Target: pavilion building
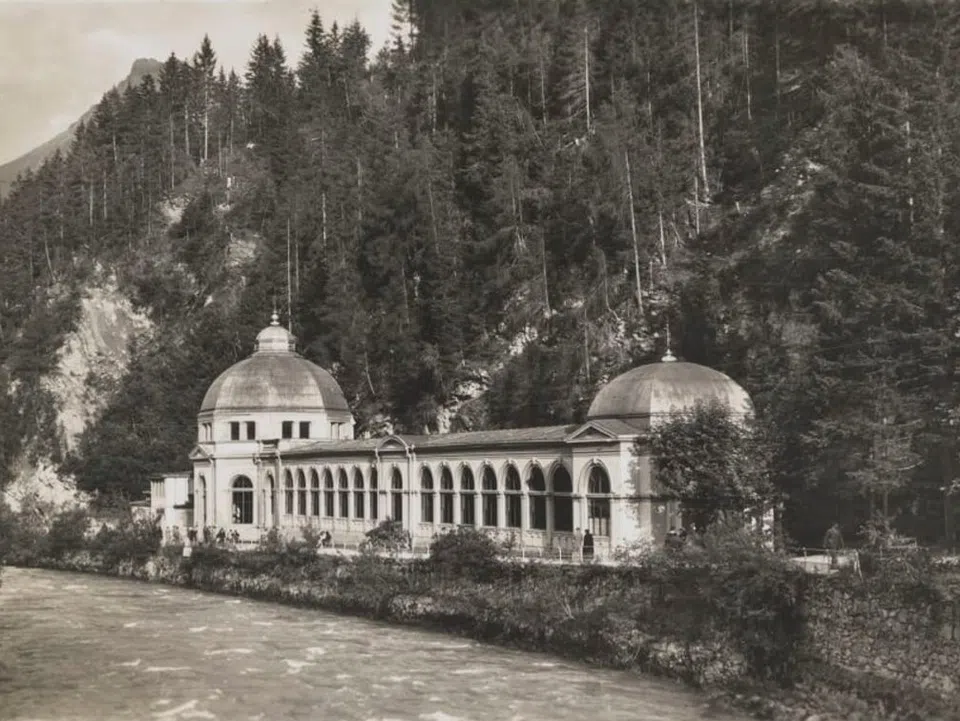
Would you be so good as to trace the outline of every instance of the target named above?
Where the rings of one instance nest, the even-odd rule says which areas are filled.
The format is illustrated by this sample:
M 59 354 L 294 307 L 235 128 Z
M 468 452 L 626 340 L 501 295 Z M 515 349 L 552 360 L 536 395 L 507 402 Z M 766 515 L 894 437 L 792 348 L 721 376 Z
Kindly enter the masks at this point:
M 655 424 L 702 401 L 719 400 L 739 415 L 753 412 L 748 394 L 727 375 L 701 365 L 676 361 L 669 353 L 661 362 L 637 367 L 608 382 L 595 397 L 583 424 L 428 435 L 395 434 L 377 438 L 355 438 L 355 421 L 344 394 L 332 375 L 296 352 L 294 338 L 273 315 L 272 323 L 258 334 L 255 353 L 220 374 L 207 391 L 198 414 L 198 442 L 190 454 L 192 474 L 170 476 L 153 486 L 151 505 L 171 522 L 236 530 L 244 541 L 254 541 L 273 527 L 292 537 L 305 526 L 330 531 L 336 543 L 355 544 L 387 517 L 403 523 L 416 547 L 425 548 L 436 534 L 462 525 L 487 530 L 534 554 L 574 551 L 578 530 L 591 530 L 600 558 L 645 540 L 659 544 L 680 521 L 678 503 L 660 488 L 643 439 Z M 175 499 L 178 510 L 166 509 L 164 499 Z

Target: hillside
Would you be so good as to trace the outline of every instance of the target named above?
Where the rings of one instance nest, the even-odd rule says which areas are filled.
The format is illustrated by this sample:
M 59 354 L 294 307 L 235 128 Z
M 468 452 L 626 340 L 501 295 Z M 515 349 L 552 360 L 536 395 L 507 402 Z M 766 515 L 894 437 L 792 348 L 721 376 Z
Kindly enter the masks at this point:
M 87 123 L 92 120 L 96 107 L 92 107 L 68 128 L 46 142 L 15 159 L 0 166 L 0 198 L 8 193 L 12 183 L 20 175 L 30 171 L 35 171 L 58 151 L 62 153 L 68 152 L 73 141 L 78 127 L 82 123 Z M 130 74 L 113 88 L 122 95 L 129 87 L 138 87 L 147 75 L 157 75 L 161 66 L 161 62 L 151 59 L 138 59 L 133 63 Z
M 0 205 L 0 370 L 6 377 L 0 422 L 22 432 L 3 437 L 0 459 L 9 479 L 45 463 L 89 490 L 135 493 L 148 473 L 184 466 L 202 393 L 219 372 L 246 354 L 275 304 L 291 316 L 304 354 L 334 372 L 366 433 L 508 427 L 577 421 L 602 383 L 623 369 L 661 357 L 669 334 L 676 355 L 726 371 L 750 391 L 769 433 L 776 484 L 786 498 L 788 530 L 813 546 L 835 519 L 851 534 L 877 509 L 896 517 L 903 531 L 933 541 L 953 536 L 956 518 L 946 488 L 956 476 L 956 364 L 960 142 L 950 130 L 960 116 L 960 80 L 950 48 L 959 17 L 954 3 L 755 2 L 585 3 L 531 0 L 505 11 L 483 2 L 398 2 L 397 37 L 371 64 L 362 27 L 327 28 L 316 14 L 307 26 L 304 56 L 294 65 L 278 42 L 259 37 L 243 78 L 222 72 L 208 40 L 189 61 L 170 56 L 152 82 L 104 97 L 66 155 L 53 157 Z M 98 399 L 79 426 L 49 380 L 64 374 L 63 349 L 90 333 L 90 298 L 107 292 L 129 315 L 108 345 L 129 344 L 111 364 L 87 363 L 84 387 Z

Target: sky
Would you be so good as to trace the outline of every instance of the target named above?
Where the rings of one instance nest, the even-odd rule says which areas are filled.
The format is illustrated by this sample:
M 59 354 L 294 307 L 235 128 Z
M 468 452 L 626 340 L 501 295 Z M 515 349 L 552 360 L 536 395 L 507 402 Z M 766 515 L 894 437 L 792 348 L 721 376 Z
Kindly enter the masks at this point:
M 145 57 L 164 61 L 172 51 L 182 58 L 192 57 L 207 32 L 221 64 L 242 74 L 257 36 L 279 37 L 292 67 L 300 57 L 311 10 L 317 8 L 327 28 L 336 20 L 342 27 L 357 18 L 370 34 L 374 53 L 389 36 L 391 0 L 0 0 L 0 163 L 14 159 L 66 129 L 114 85 L 126 77 L 135 59 Z

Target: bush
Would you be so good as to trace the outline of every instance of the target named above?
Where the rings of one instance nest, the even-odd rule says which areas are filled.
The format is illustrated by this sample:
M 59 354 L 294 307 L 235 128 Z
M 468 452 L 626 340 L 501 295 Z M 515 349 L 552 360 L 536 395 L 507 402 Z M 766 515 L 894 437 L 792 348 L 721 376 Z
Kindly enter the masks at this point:
M 473 528 L 459 527 L 456 529 L 437 536 L 430 546 L 430 561 L 432 566 L 442 573 L 458 577 L 466 577 L 480 581 L 488 580 L 498 572 L 501 564 L 498 559 L 499 546 L 490 536 Z
M 377 527 L 366 533 L 366 539 L 361 545 L 361 551 L 398 553 L 407 550 L 411 547 L 411 537 L 399 521 L 384 519 Z
M 695 542 L 678 551 L 650 556 L 645 567 L 656 587 L 652 609 L 647 621 L 660 635 L 707 646 L 713 640 L 731 642 L 742 656 L 752 677 L 786 683 L 793 679 L 805 645 L 807 626 L 804 608 L 804 597 L 808 576 L 785 557 L 765 547 L 756 535 L 735 527 L 720 525 L 712 528 Z
M 76 508 L 60 512 L 54 518 L 47 534 L 49 553 L 55 557 L 61 557 L 66 553 L 70 551 L 82 550 L 86 545 L 86 535 L 90 525 L 90 516 L 86 509 Z
M 128 516 L 112 528 L 104 524 L 93 538 L 87 544 L 89 550 L 100 555 L 106 566 L 114 566 L 124 561 L 144 562 L 161 549 L 162 533 L 156 521 L 138 519 Z M 177 543 L 170 546 L 176 547 Z

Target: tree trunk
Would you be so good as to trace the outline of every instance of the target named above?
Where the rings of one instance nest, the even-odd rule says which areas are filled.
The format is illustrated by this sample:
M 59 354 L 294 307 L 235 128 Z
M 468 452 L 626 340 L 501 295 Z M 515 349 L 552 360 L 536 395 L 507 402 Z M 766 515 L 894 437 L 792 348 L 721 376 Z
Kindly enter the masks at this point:
M 701 70 L 699 43 L 698 4 L 693 2 L 696 76 L 697 94 L 697 105 L 699 140 L 700 166 L 704 198 L 710 198 L 710 193 L 705 156 L 705 146 L 703 116 L 702 93 Z
M 639 312 L 642 316 L 644 311 L 642 294 L 639 253 L 639 244 L 636 224 L 631 171 L 628 151 L 624 151 L 625 163 L 625 169 L 627 184 L 634 256 L 634 263 L 636 290 L 636 295 Z

